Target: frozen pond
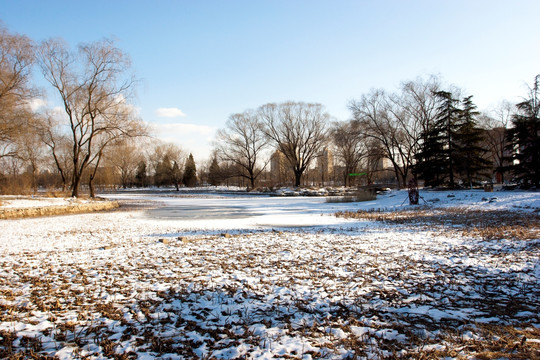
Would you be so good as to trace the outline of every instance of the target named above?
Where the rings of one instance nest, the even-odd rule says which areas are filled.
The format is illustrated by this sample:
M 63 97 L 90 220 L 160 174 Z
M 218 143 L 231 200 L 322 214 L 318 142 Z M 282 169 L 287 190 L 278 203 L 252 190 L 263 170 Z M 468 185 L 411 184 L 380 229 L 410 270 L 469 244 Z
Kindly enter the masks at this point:
M 337 211 L 351 208 L 352 204 L 327 203 L 325 197 L 277 197 L 250 195 L 230 195 L 200 194 L 188 196 L 183 196 L 151 194 L 111 194 L 106 197 L 120 200 L 151 201 L 159 205 L 156 207 L 145 211 L 140 215 L 147 220 L 164 220 L 178 222 L 188 222 L 192 225 L 205 227 L 211 223 L 217 226 L 217 222 L 230 226 L 234 224 L 244 226 L 283 227 L 298 226 L 314 226 L 333 224 L 344 221 L 328 215 L 332 215 Z
M 310 214 L 320 214 L 328 211 L 328 204 L 326 204 L 324 198 L 273 198 L 265 196 L 254 196 L 232 197 L 223 196 L 212 198 L 198 198 L 195 203 L 192 198 L 160 198 L 164 206 L 145 212 L 148 217 L 156 219 L 231 219 L 246 218 L 260 216 L 271 213 L 276 214 L 281 214 L 290 213 L 291 215 Z
M 275 197 L 256 195 L 247 195 L 194 192 L 123 192 L 108 194 L 104 196 L 111 199 L 139 202 L 150 202 L 156 205 L 149 209 L 137 213 L 134 218 L 143 221 L 168 221 L 172 226 L 203 230 L 222 229 L 285 228 L 304 226 L 319 227 L 349 223 L 349 221 L 333 216 L 335 212 L 345 210 L 372 209 L 383 209 L 388 210 L 409 208 L 407 192 L 402 190 L 379 195 L 375 201 L 351 203 L 329 203 L 325 197 Z M 451 192 L 421 191 L 421 202 L 423 206 L 450 207 L 458 205 L 484 210 L 494 210 L 512 208 L 525 210 L 537 207 L 538 195 L 533 192 L 510 192 L 488 193 L 481 191 L 457 191 Z
M 231 205 L 226 203 L 221 207 L 216 207 L 207 203 L 199 205 L 188 204 L 184 205 L 180 204 L 168 204 L 159 208 L 149 210 L 146 212 L 146 216 L 153 219 L 231 219 L 244 218 L 257 215 L 244 206 Z

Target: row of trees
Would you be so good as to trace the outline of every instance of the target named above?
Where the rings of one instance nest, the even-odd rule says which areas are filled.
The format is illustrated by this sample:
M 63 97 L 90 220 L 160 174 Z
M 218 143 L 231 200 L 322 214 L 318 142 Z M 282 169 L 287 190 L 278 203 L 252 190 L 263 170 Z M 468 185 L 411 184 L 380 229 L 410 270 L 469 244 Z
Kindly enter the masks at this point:
M 135 82 L 129 70 L 130 65 L 129 58 L 109 40 L 79 45 L 77 49 L 72 49 L 60 39 L 53 39 L 37 44 L 24 36 L 10 33 L 0 25 L 0 139 L 1 145 L 0 160 L 5 164 L 29 163 L 33 173 L 37 172 L 37 163 L 46 151 L 62 181 L 63 188 L 71 188 L 72 196 L 78 196 L 83 176 L 87 176 L 91 196 L 94 196 L 94 179 L 108 150 L 131 139 L 148 135 L 148 128 L 138 116 L 129 102 Z M 39 112 L 33 107 L 40 92 L 29 81 L 35 64 L 62 106 L 60 111 L 41 108 Z M 15 175 L 18 169 L 12 169 Z
M 25 36 L 10 33 L 0 23 L 0 187 L 4 193 L 24 191 L 28 187 L 36 191 L 39 186 L 56 187 L 71 191 L 72 196 L 78 196 L 82 185 L 88 188 L 91 196 L 95 195 L 94 185 L 149 186 L 194 186 L 197 182 L 197 172 L 193 156 L 174 144 L 164 144 L 150 138 L 149 128 L 137 114 L 130 102 L 133 97 L 136 82 L 130 69 L 130 59 L 109 39 L 82 45 L 73 50 L 61 39 L 51 39 L 38 44 Z M 32 70 L 38 70 L 49 85 L 49 89 L 39 89 L 32 84 Z M 61 105 L 56 108 L 47 108 L 41 100 L 48 90 Z
M 111 170 L 117 175 L 116 181 L 113 185 L 120 185 L 125 189 L 130 187 L 165 186 L 174 186 L 177 190 L 182 186 L 194 186 L 197 181 L 196 174 L 197 170 L 192 154 L 186 155 L 185 151 L 175 144 L 156 141 L 152 141 L 148 143 L 143 143 L 139 141 L 136 147 L 132 144 L 125 148 L 115 148 L 110 157 L 106 158 L 106 163 Z M 103 185 L 112 185 L 105 182 Z
M 271 103 L 262 106 L 256 110 L 248 110 L 243 113 L 232 115 L 227 122 L 226 127 L 218 132 L 216 140 L 216 152 L 222 161 L 235 164 L 239 170 L 238 175 L 242 176 L 249 180 L 251 188 L 255 187 L 256 180 L 269 163 L 268 155 L 265 162 L 260 161 L 270 144 L 284 155 L 294 174 L 295 187 L 300 185 L 302 176 L 316 158 L 327 139 L 328 131 L 327 127 L 330 117 L 320 104 L 297 102 L 286 102 L 281 104 Z
M 398 186 L 405 187 L 411 178 L 423 180 L 426 186 L 472 186 L 481 181 L 504 180 L 504 174 L 510 172 L 514 179 L 528 186 L 539 186 L 538 91 L 540 77 L 536 77 L 528 97 L 514 107 L 504 101 L 490 114 L 478 112 L 471 96 L 462 96 L 459 88 L 444 89 L 439 78 L 434 76 L 427 79 L 419 79 L 402 83 L 398 92 L 389 93 L 379 88 L 348 103 L 353 119 L 342 122 L 332 121 L 320 104 L 296 103 L 266 104 L 257 109 L 231 115 L 224 129 L 220 130 L 216 139 L 216 153 L 222 162 L 236 164 L 238 175 L 247 178 L 252 188 L 269 162 L 258 159 L 269 159 L 266 150 L 282 152 L 294 176 L 294 185 L 299 186 L 303 175 L 325 148 L 332 148 L 342 169 L 342 182 L 349 186 L 352 173 L 362 172 L 368 176 L 376 169 L 380 169 L 384 161 L 388 162 L 394 173 Z
M 463 96 L 459 88 L 445 88 L 438 77 L 403 82 L 397 92 L 389 93 L 382 89 L 373 90 L 348 103 L 352 115 L 349 121 L 334 121 L 321 104 L 298 102 L 271 103 L 230 116 L 224 128 L 217 133 L 213 157 L 197 171 L 193 158 L 175 145 L 149 142 L 149 129 L 130 103 L 136 83 L 131 71 L 129 58 L 109 39 L 82 45 L 73 50 L 61 40 L 53 39 L 36 44 L 25 36 L 10 33 L 0 25 L 0 185 L 6 186 L 25 177 L 30 179 L 31 187 L 35 189 L 41 184 L 57 185 L 77 196 L 83 183 L 94 196 L 94 183 L 128 186 L 193 186 L 199 182 L 217 185 L 236 177 L 244 179 L 250 188 L 255 188 L 259 179 L 268 176 L 272 155 L 284 156 L 294 185 L 299 186 L 325 148 L 335 153 L 335 161 L 341 170 L 339 177 L 344 184 L 351 185 L 351 173 L 363 173 L 370 182 L 375 171 L 389 165 L 399 186 L 405 186 L 411 178 L 419 178 L 430 186 L 470 186 L 479 181 L 492 179 L 495 173 L 498 180 L 515 179 L 529 186 L 539 186 L 539 110 L 538 93 L 540 77 L 536 77 L 527 97 L 516 106 L 505 103 L 491 114 L 478 112 L 471 96 Z M 38 70 L 49 85 L 48 89 L 38 89 L 32 84 L 31 75 L 34 69 Z M 39 100 L 46 90 L 52 93 L 61 107 L 47 108 Z
M 474 180 L 489 178 L 491 174 L 485 171 L 490 168 L 490 163 L 484 156 L 487 150 L 483 148 L 483 130 L 479 128 L 476 119 L 479 114 L 474 106 L 471 95 L 460 100 L 454 98 L 452 93 L 445 91 L 438 91 L 433 94 L 441 102 L 437 109 L 436 116 L 420 134 L 422 141 L 419 150 L 415 155 L 416 163 L 414 167 L 419 177 L 424 179 L 426 185 L 439 185 L 445 181 L 453 188 L 456 184 L 455 177 L 460 176 L 471 188 Z

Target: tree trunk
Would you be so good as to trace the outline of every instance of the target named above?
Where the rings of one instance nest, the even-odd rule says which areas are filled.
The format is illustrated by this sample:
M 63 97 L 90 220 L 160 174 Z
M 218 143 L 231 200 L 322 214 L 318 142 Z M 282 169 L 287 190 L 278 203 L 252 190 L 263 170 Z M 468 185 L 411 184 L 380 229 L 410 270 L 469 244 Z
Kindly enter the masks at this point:
M 60 172 L 62 181 L 62 192 L 66 191 L 66 190 L 68 187 L 67 181 L 66 177 L 63 172 Z
M 95 193 L 93 181 L 94 178 L 94 174 L 91 174 L 89 180 L 89 184 L 90 198 L 95 198 Z
M 407 173 L 402 173 L 401 177 L 402 176 L 403 187 L 404 189 L 407 185 Z
M 78 197 L 79 195 L 79 194 L 80 176 L 73 175 L 72 192 L 72 197 Z
M 37 173 L 36 166 L 34 165 L 32 165 L 32 186 L 34 194 L 37 194 Z
M 455 188 L 454 173 L 453 167 L 452 160 L 450 160 L 449 173 L 449 186 L 451 189 Z
M 345 186 L 348 187 L 350 186 L 351 181 L 351 177 L 348 175 L 353 172 L 352 169 L 347 166 L 345 166 L 344 183 Z
M 395 163 L 394 166 L 394 170 L 396 178 L 398 184 L 398 189 L 401 189 L 401 183 L 400 178 L 401 178 L 399 170 L 397 165 Z
M 295 187 L 300 187 L 301 183 L 301 179 L 302 173 L 301 171 L 295 170 Z
M 449 150 L 448 148 L 449 161 L 449 186 L 451 189 L 455 188 L 454 173 L 454 153 L 451 142 L 451 138 L 449 136 L 448 141 Z

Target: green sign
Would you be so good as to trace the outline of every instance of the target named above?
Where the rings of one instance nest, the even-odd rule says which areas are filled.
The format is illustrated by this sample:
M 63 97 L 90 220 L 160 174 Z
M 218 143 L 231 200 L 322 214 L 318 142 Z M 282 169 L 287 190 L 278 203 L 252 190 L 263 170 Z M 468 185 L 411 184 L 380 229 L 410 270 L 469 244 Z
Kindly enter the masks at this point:
M 363 172 L 361 173 L 350 173 L 349 176 L 360 176 L 367 175 L 367 173 Z

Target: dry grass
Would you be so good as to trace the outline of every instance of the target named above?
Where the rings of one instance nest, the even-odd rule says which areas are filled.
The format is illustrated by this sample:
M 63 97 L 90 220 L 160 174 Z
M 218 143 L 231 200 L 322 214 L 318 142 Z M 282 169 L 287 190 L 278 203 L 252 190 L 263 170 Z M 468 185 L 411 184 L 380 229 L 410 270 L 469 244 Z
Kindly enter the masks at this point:
M 325 199 L 327 203 L 344 203 L 357 202 L 372 201 L 376 199 L 376 193 L 371 191 L 358 190 L 352 194 L 343 196 L 329 196 Z
M 38 194 L 40 196 L 52 198 L 67 198 L 71 197 L 71 192 L 67 191 L 57 190 L 47 190 L 46 192 Z M 88 198 L 88 196 L 86 195 L 82 195 L 78 197 L 81 198 Z
M 80 203 L 75 203 L 71 205 L 49 206 L 22 208 L 12 208 L 0 209 L 0 219 L 14 219 L 57 215 L 72 214 L 77 214 L 90 212 L 111 210 L 119 207 L 119 203 L 116 201 L 98 201 L 100 202 Z
M 32 323 L 35 310 L 46 313 L 53 326 L 41 334 L 53 340 L 44 343 L 38 338 L 21 338 L 10 332 L 0 332 L 0 359 L 47 359 L 45 345 L 100 348 L 91 356 L 116 359 L 136 359 L 138 352 L 165 359 L 171 353 L 183 358 L 198 358 L 194 350 L 206 345 L 212 351 L 242 344 L 251 349 L 272 347 L 280 338 L 254 332 L 254 326 L 281 330 L 285 336 L 305 339 L 320 350 L 298 350 L 283 354 L 279 358 L 336 358 L 342 349 L 349 351 L 349 358 L 390 359 L 439 359 L 447 357 L 458 359 L 540 359 L 540 331 L 525 321 L 538 324 L 538 317 L 515 314 L 528 312 L 538 314 L 538 304 L 533 297 L 539 286 L 523 266 L 538 250 L 524 246 L 524 252 L 496 251 L 498 244 L 471 239 L 446 247 L 434 235 L 432 244 L 426 244 L 410 234 L 411 226 L 404 226 L 402 244 L 378 242 L 369 234 L 316 234 L 289 232 L 177 235 L 168 236 L 166 244 L 155 238 L 125 247 L 115 246 L 81 252 L 24 253 L 12 260 L 0 258 L 0 268 L 6 271 L 0 280 L 0 321 Z M 395 224 L 413 224 L 427 228 L 435 226 L 444 234 L 475 225 L 479 230 L 496 226 L 489 213 L 471 212 L 464 215 L 456 208 L 436 214 L 425 209 L 415 212 L 369 212 L 351 216 Z M 401 313 L 394 310 L 412 305 L 446 311 L 473 309 L 483 313 L 477 317 L 499 317 L 501 322 L 494 324 L 483 323 L 473 317 L 433 319 L 424 314 Z M 534 220 L 522 214 L 498 213 L 497 224 L 535 228 Z M 500 263 L 511 263 L 516 268 L 510 276 L 492 273 L 484 269 Z M 475 268 L 465 261 L 442 261 L 451 257 L 479 259 L 482 267 Z M 353 327 L 370 328 L 364 335 L 356 336 Z M 205 335 L 203 340 L 190 338 L 189 333 Z M 14 305 L 16 299 L 24 299 L 27 305 Z M 384 335 L 394 332 L 401 340 Z M 158 290 L 152 290 L 154 284 L 164 285 Z M 276 294 L 276 288 L 291 290 Z M 310 290 L 302 294 L 295 291 L 302 288 Z M 395 245 L 411 247 L 402 251 Z M 115 296 L 104 300 L 103 293 Z M 66 313 L 79 315 L 66 319 Z
M 467 338 L 458 332 L 451 328 L 445 329 L 445 333 L 441 336 L 441 340 L 446 344 L 446 348 L 442 349 L 424 350 L 421 345 L 417 352 L 411 354 L 417 359 L 438 359 L 450 357 L 456 359 L 469 359 L 471 358 L 481 360 L 506 359 L 525 360 L 540 359 L 540 329 L 531 327 L 524 329 L 511 326 L 506 326 L 482 324 L 471 326 L 466 330 L 474 331 L 476 339 Z
M 487 211 L 456 208 L 448 208 L 446 209 L 426 209 L 394 211 L 390 212 L 378 210 L 367 211 L 361 210 L 354 212 L 345 211 L 336 213 L 338 217 L 361 219 L 383 222 L 388 224 L 409 225 L 417 225 L 423 227 L 432 227 L 452 231 L 459 231 L 465 236 L 479 237 L 486 240 L 503 239 L 532 240 L 540 237 L 540 215 L 533 213 L 502 211 Z

